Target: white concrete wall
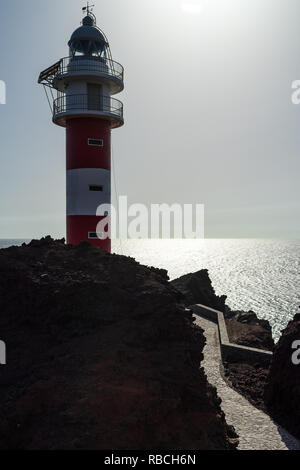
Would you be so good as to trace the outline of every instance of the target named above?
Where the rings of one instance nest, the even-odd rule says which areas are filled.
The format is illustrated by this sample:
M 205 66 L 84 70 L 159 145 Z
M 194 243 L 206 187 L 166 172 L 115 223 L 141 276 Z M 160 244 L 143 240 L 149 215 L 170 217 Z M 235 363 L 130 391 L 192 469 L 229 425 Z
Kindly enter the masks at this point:
M 111 172 L 103 169 L 76 169 L 67 171 L 67 216 L 76 215 L 96 215 L 96 212 L 99 205 L 104 204 L 110 204 L 111 196 Z M 102 192 L 88 190 L 90 185 L 99 185 L 104 187 Z

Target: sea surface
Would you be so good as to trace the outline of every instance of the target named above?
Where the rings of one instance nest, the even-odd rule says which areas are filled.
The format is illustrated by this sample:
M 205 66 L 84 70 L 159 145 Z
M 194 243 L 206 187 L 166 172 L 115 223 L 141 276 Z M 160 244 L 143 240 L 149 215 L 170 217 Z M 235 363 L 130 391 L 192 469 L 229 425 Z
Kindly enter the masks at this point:
M 268 319 L 272 327 L 274 339 L 278 340 L 281 331 L 293 317 L 298 310 L 300 303 L 300 240 L 271 240 L 255 239 L 223 240 L 138 240 L 114 241 L 112 248 L 115 253 L 133 257 L 142 264 L 167 269 L 170 279 L 174 279 L 182 275 L 202 269 L 208 269 L 214 287 L 218 295 L 227 295 L 227 303 L 232 309 L 251 310 L 256 312 L 260 318 Z M 0 249 L 13 245 L 19 245 L 29 240 L 0 240 Z

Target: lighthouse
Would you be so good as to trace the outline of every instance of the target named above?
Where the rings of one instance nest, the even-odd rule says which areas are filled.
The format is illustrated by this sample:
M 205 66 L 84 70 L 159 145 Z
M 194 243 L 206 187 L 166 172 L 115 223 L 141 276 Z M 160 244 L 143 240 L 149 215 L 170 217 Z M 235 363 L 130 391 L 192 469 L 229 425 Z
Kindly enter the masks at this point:
M 113 60 L 108 40 L 104 33 L 96 24 L 96 18 L 89 5 L 83 9 L 85 15 L 80 26 L 73 33 L 68 43 L 69 55 L 40 73 L 38 82 L 44 86 L 51 109 L 53 123 L 66 129 L 66 207 L 67 243 L 76 245 L 83 241 L 87 241 L 93 245 L 111 252 L 111 239 L 103 232 L 97 231 L 98 223 L 104 218 L 109 219 L 109 211 L 97 216 L 98 206 L 111 204 L 111 129 L 118 128 L 124 124 L 122 102 L 113 97 L 124 89 L 124 68 Z

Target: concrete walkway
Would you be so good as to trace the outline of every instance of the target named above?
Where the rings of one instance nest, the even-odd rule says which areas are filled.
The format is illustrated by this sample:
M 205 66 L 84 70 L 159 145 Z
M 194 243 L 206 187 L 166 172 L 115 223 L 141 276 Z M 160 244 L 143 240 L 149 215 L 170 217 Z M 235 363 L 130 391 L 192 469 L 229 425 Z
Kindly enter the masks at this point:
M 221 407 L 226 416 L 226 420 L 229 425 L 233 425 L 239 437 L 239 445 L 238 449 L 243 450 L 300 450 L 300 442 L 281 427 L 272 421 L 270 417 L 260 410 L 256 408 L 243 397 L 226 384 L 221 375 L 220 370 L 221 359 L 217 327 L 215 323 L 195 315 L 196 321 L 195 323 L 203 329 L 207 343 L 204 349 L 204 360 L 201 364 L 204 368 L 209 382 L 217 388 L 217 392 L 222 401 Z

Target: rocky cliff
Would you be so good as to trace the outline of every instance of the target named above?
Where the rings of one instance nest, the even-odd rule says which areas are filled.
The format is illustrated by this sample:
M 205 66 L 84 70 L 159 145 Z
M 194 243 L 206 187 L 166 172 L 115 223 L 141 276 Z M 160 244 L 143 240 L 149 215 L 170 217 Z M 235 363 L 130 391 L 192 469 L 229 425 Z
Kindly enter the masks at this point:
M 188 274 L 172 281 L 171 284 L 181 295 L 181 300 L 187 307 L 195 304 L 201 304 L 224 312 L 225 308 L 226 296 L 217 296 L 213 287 L 207 270 L 204 269 L 197 272 Z
M 300 354 L 297 349 L 293 349 L 294 343 L 297 342 L 299 351 L 300 333 L 300 313 L 298 313 L 283 332 L 278 343 L 276 345 L 274 351 L 270 369 L 267 379 L 267 383 L 265 391 L 265 401 L 268 409 L 275 419 L 293 434 L 300 439 L 300 363 L 299 365 Z
M 241 311 L 233 311 L 226 303 L 227 295 L 217 296 L 216 294 L 209 276 L 208 270 L 204 269 L 194 273 L 190 273 L 172 281 L 171 284 L 181 295 L 181 301 L 187 306 L 198 304 L 202 304 L 209 307 L 224 312 L 225 318 L 249 325 L 254 326 L 259 326 L 268 332 L 269 340 L 272 344 L 272 330 L 268 321 L 263 319 L 259 319 L 255 313 L 251 310 L 247 312 Z
M 227 426 L 215 389 L 209 385 L 200 364 L 205 340 L 201 329 L 195 326 L 191 314 L 178 302 L 180 295 L 169 283 L 166 271 L 141 266 L 132 259 L 106 253 L 85 243 L 76 247 L 64 245 L 64 241 L 54 241 L 49 237 L 25 246 L 0 250 L 0 338 L 7 344 L 7 365 L 0 368 L 0 449 L 7 449 L 185 449 L 234 449 L 237 444 L 233 430 Z

